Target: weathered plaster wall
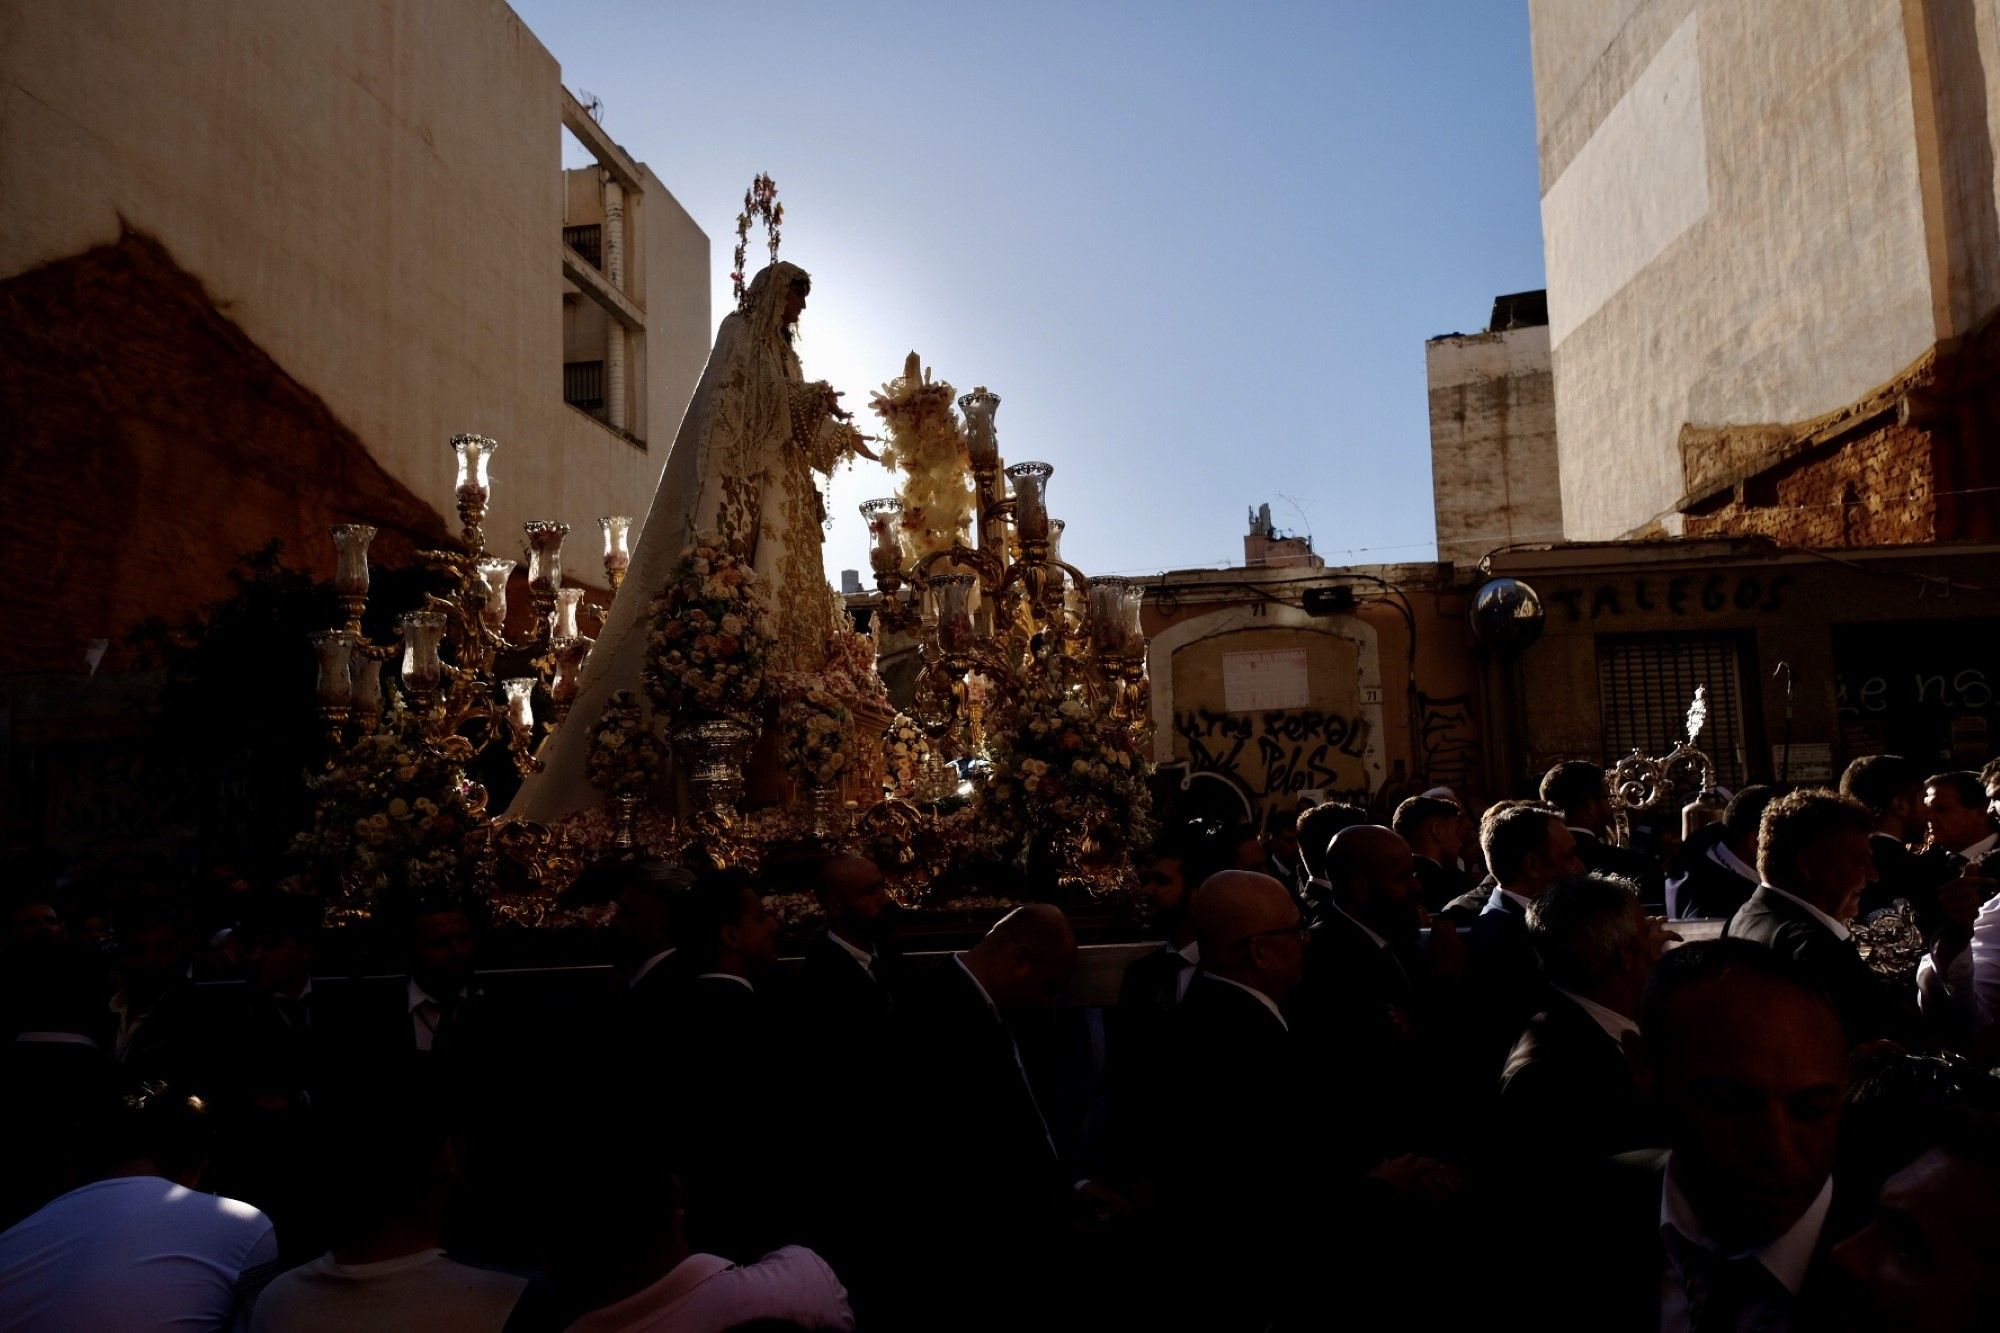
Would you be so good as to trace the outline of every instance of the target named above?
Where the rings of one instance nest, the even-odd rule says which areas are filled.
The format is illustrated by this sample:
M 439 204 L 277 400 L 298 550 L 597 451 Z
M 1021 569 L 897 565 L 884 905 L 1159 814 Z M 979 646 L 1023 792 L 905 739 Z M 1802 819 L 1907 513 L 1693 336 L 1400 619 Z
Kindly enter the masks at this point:
M 1524 541 L 1550 542 L 1562 539 L 1562 519 L 1548 327 L 1533 327 L 1432 339 L 1426 344 L 1436 538 L 1441 559 L 1470 563 L 1495 546 Z

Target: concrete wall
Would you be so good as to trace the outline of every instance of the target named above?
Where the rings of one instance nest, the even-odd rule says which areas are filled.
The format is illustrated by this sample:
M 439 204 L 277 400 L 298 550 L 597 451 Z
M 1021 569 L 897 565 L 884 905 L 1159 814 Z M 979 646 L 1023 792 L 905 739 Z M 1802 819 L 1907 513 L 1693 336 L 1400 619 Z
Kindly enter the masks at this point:
M 1991 6 L 1946 0 L 1530 0 L 1564 522 L 1570 540 L 1605 539 L 1648 527 L 1678 528 L 1674 505 L 1687 489 L 1678 441 L 1683 427 L 1805 421 L 1850 404 L 1926 355 L 1945 329 L 1985 316 L 1997 297 L 1991 232 L 1994 17 Z M 1931 97 L 1934 69 L 1956 79 L 1945 97 Z M 1919 45 L 1905 31 L 1912 13 Z
M 560 72 L 552 56 L 505 5 L 489 0 L 342 0 L 280 8 L 205 0 L 136 5 L 111 0 L 9 6 L 0 56 L 0 278 L 117 241 L 123 225 L 155 236 L 257 346 L 329 408 L 396 480 L 447 516 L 452 512 L 450 434 L 471 429 L 499 438 L 490 542 L 513 553 L 524 519 L 561 518 L 574 526 L 572 568 L 590 572 L 598 514 L 644 512 L 710 341 L 707 237 L 651 177 L 632 232 L 641 239 L 627 287 L 649 316 L 641 373 L 649 448 L 637 448 L 562 403 Z
M 1562 539 L 1562 501 L 1558 470 L 1554 392 L 1547 326 L 1534 326 L 1510 330 L 1435 338 L 1426 343 L 1435 520 L 1440 559 L 1469 563 L 1495 547 L 1516 542 L 1552 542 Z

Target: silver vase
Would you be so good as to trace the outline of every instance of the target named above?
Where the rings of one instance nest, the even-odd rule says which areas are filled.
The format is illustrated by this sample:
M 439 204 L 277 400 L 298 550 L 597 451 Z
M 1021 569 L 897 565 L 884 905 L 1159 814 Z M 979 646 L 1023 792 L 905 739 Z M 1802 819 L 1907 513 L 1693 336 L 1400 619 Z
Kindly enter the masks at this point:
M 744 790 L 744 761 L 757 733 L 750 727 L 731 718 L 712 718 L 690 724 L 674 733 L 673 745 L 677 759 L 686 778 L 694 813 L 725 827 L 735 819 Z

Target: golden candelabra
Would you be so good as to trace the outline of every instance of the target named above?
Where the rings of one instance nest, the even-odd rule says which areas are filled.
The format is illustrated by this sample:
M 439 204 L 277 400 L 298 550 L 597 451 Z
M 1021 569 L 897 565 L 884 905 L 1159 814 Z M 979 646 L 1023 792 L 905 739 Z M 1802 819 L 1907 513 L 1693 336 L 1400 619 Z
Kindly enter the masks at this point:
M 545 736 L 566 719 L 592 641 L 580 628 L 584 590 L 562 584 L 562 547 L 570 525 L 541 519 L 524 523 L 526 573 L 532 616 L 527 633 L 515 639 L 507 634 L 508 590 L 517 562 L 488 551 L 483 527 L 491 492 L 490 463 L 498 443 L 477 434 L 459 434 L 450 441 L 457 458 L 456 505 L 461 527 L 459 550 L 418 552 L 420 563 L 449 577 L 445 594 L 426 593 L 423 606 L 400 617 L 398 638 L 376 644 L 361 629 L 370 585 L 368 551 L 377 529 L 357 523 L 332 528 L 337 557 L 335 585 L 345 624 L 309 635 L 317 660 L 317 700 L 330 748 L 337 753 L 354 734 L 369 735 L 380 725 L 384 708 L 383 666 L 400 656 L 399 686 L 422 743 L 444 758 L 463 764 L 503 737 L 517 769 L 524 775 L 541 767 L 534 755 L 538 731 Z M 607 578 L 615 592 L 630 564 L 628 516 L 600 518 Z M 525 662 L 532 674 L 498 679 L 502 661 Z M 548 699 L 538 720 L 535 704 L 537 690 Z
M 982 676 L 1003 700 L 1038 682 L 1079 693 L 1093 705 L 1141 733 L 1146 725 L 1146 637 L 1141 627 L 1144 587 L 1115 576 L 1089 578 L 1059 555 L 1063 522 L 1049 518 L 1046 489 L 1054 467 L 1042 461 L 1002 466 L 994 420 L 1001 398 L 982 386 L 959 398 L 975 505 L 975 546 L 956 541 L 906 563 L 899 535 L 902 502 L 892 498 L 869 500 L 859 507 L 871 530 L 871 565 L 881 597 L 877 613 L 881 631 L 916 637 L 921 660 L 911 714 L 934 741 L 959 733 L 966 753 L 977 749 L 981 707 L 969 678 Z

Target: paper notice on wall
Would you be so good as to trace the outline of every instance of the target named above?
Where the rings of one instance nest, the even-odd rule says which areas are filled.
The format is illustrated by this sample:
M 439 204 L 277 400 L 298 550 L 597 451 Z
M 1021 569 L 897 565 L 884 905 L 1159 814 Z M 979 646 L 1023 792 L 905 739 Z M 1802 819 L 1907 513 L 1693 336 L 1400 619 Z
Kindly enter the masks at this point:
M 1293 650 L 1224 653 L 1222 661 L 1225 707 L 1231 714 L 1303 708 L 1311 702 L 1307 651 Z
M 1779 781 L 1789 783 L 1812 782 L 1831 782 L 1835 778 L 1831 743 L 1772 745 L 1772 773 Z

